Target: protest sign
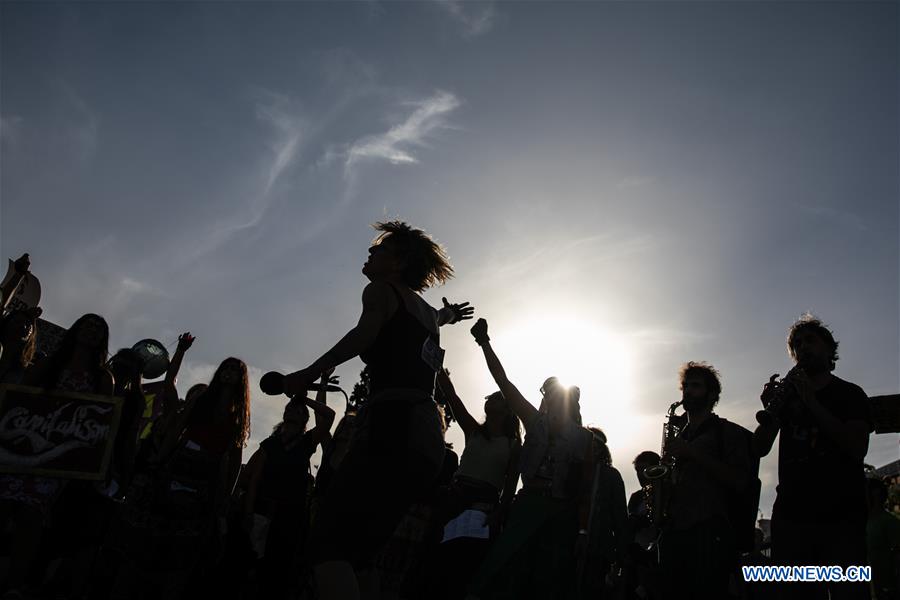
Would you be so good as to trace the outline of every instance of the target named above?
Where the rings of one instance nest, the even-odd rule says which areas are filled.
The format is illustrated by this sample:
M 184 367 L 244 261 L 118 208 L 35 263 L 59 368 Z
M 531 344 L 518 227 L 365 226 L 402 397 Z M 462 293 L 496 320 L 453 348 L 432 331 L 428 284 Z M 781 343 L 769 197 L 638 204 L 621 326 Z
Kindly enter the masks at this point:
M 121 414 L 121 399 L 95 395 L 52 391 L 17 385 L 1 385 L 0 390 L 0 472 L 21 473 L 77 479 L 101 480 L 105 478 Z

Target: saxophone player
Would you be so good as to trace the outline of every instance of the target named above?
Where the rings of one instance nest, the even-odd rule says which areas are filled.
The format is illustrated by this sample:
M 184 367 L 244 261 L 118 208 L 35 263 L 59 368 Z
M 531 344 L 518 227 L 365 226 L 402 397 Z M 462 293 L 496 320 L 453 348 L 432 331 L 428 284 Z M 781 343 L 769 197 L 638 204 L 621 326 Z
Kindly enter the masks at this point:
M 796 365 L 779 385 L 781 392 L 778 398 L 771 398 L 774 379 L 764 389 L 762 399 L 767 411 L 757 417 L 760 423 L 754 434 L 754 446 L 759 456 L 767 455 L 779 433 L 778 484 L 772 519 L 772 558 L 779 565 L 866 565 L 866 498 L 863 460 L 867 452 L 872 423 L 867 396 L 859 386 L 834 376 L 838 344 L 830 330 L 812 315 L 805 315 L 789 329 L 786 349 Z M 817 599 L 830 597 L 835 600 L 869 598 L 868 583 L 797 583 L 781 585 L 784 598 Z M 772 399 L 777 408 L 772 410 Z
M 700 362 L 688 362 L 680 369 L 680 385 L 687 422 L 675 438 L 667 441 L 666 450 L 675 463 L 672 485 L 659 545 L 661 570 L 666 598 L 681 600 L 719 600 L 728 597 L 729 578 L 737 564 L 737 526 L 731 509 L 733 498 L 748 491 L 754 479 L 751 435 L 749 431 L 716 415 L 713 411 L 721 392 L 719 373 L 711 365 Z

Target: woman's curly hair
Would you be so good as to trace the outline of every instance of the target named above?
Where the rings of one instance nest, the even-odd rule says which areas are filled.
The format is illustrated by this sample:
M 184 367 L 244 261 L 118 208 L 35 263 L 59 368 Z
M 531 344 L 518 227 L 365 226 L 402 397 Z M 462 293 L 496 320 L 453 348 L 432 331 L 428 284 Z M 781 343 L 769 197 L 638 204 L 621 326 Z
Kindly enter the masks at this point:
M 402 221 L 376 222 L 372 227 L 379 232 L 373 244 L 388 244 L 395 252 L 397 256 L 406 260 L 406 265 L 402 274 L 404 282 L 414 291 L 421 292 L 436 285 L 445 283 L 453 277 L 453 269 L 445 249 L 421 229 L 417 229 Z

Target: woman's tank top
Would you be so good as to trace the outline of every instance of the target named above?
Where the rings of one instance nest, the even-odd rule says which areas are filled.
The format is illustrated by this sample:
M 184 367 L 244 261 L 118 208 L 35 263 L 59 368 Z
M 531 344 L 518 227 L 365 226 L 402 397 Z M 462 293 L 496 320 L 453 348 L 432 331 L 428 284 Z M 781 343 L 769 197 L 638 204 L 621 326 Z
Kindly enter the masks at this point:
M 499 491 L 502 490 L 507 472 L 511 453 L 511 440 L 506 436 L 495 436 L 489 439 L 477 430 L 467 436 L 465 447 L 460 460 L 460 464 L 457 475 L 488 483 Z
M 436 337 L 413 315 L 409 312 L 399 291 L 391 285 L 398 302 L 398 308 L 389 320 L 385 323 L 372 346 L 359 356 L 368 366 L 370 377 L 370 397 L 385 390 L 399 388 L 420 390 L 429 396 L 433 395 L 435 374 L 431 367 L 422 359 L 423 347 L 428 339 Z

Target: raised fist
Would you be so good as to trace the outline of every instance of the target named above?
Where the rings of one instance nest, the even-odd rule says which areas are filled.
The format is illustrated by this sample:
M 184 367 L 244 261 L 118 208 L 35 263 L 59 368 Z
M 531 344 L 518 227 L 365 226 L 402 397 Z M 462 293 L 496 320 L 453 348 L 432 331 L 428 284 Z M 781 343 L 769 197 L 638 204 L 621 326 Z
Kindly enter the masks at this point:
M 184 351 L 190 348 L 194 341 L 195 341 L 195 337 L 190 334 L 190 332 L 185 332 L 179 336 L 178 341 L 178 348 Z
M 483 318 L 479 318 L 470 330 L 477 343 L 481 345 L 490 340 L 488 333 L 488 322 Z

